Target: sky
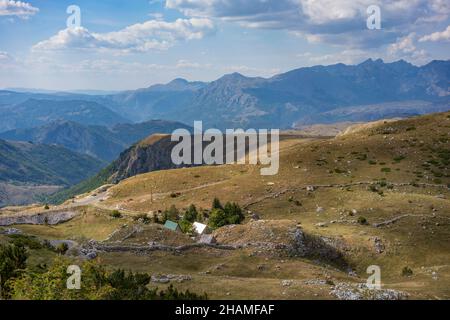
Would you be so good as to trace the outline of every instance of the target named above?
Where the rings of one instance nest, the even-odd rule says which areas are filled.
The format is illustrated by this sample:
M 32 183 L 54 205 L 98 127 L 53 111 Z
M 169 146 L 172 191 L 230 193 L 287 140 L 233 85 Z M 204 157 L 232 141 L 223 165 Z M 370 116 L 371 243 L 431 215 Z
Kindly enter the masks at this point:
M 0 0 L 0 88 L 35 88 L 51 90 L 124 90 L 142 88 L 158 83 L 165 83 L 179 77 L 194 81 L 211 81 L 229 73 L 238 72 L 248 76 L 267 77 L 301 67 L 339 63 L 356 64 L 369 58 L 382 59 L 388 62 L 403 59 L 420 66 L 434 60 L 448 60 L 450 51 L 450 1 L 446 0 L 191 0 L 34 0 L 26 1 Z M 367 21 L 377 11 L 367 9 L 374 5 L 380 10 L 380 28 L 368 28 Z M 72 4 L 80 9 L 80 20 L 69 19 L 73 13 L 66 11 Z

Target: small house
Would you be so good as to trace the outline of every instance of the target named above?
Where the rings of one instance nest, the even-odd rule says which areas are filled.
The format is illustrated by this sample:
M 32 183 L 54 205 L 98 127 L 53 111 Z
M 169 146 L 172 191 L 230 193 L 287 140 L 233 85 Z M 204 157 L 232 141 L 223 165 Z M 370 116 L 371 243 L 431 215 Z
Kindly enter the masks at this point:
M 209 233 L 209 229 L 207 225 L 198 222 L 194 222 L 193 225 L 193 229 L 197 234 L 201 235 Z
M 213 244 L 217 244 L 217 240 L 216 239 L 213 235 L 209 234 L 203 234 L 200 238 L 199 243 L 205 244 L 209 244 L 209 245 Z
M 165 228 L 170 230 L 173 231 L 177 232 L 181 232 L 181 229 L 179 225 L 178 224 L 178 223 L 168 220 L 167 220 L 164 225 Z

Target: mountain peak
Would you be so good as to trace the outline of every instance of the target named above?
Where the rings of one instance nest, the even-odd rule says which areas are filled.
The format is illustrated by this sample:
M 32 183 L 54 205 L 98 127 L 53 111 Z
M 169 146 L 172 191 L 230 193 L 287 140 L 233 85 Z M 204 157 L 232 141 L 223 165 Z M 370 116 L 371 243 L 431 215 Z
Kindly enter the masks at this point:
M 181 78 L 177 78 L 173 80 L 166 84 L 169 85 L 185 85 L 189 84 L 189 81 L 185 79 Z
M 246 77 L 240 73 L 239 72 L 235 72 L 233 73 L 224 75 L 222 78 L 233 79 L 247 79 L 247 77 Z
M 371 58 L 368 59 L 363 62 L 359 64 L 359 66 L 370 65 L 377 65 L 384 64 L 384 61 L 380 58 L 379 58 L 375 60 L 374 60 Z

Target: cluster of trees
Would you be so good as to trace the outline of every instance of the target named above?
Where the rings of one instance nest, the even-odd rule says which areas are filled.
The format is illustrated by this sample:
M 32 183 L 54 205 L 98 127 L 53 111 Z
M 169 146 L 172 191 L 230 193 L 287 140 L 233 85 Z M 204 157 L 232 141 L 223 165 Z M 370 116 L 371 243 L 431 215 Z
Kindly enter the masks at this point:
M 237 203 L 227 202 L 224 207 L 218 198 L 213 199 L 211 210 L 197 210 L 196 206 L 192 204 L 185 210 L 183 214 L 173 205 L 162 213 L 161 217 L 154 217 L 155 222 L 164 224 L 168 220 L 174 221 L 178 223 L 183 232 L 188 233 L 192 233 L 192 225 L 195 221 L 207 223 L 210 228 L 215 229 L 231 224 L 240 224 L 245 218 L 241 208 Z
M 195 205 L 192 204 L 182 212 L 174 205 L 160 213 L 150 217 L 146 214 L 142 214 L 138 215 L 133 218 L 136 221 L 140 221 L 147 224 L 152 222 L 159 224 L 165 224 L 167 220 L 177 222 L 181 229 L 185 233 L 192 233 L 193 229 L 193 223 L 197 221 L 207 224 L 211 229 L 216 229 L 226 225 L 235 224 L 240 224 L 245 218 L 242 210 L 238 204 L 233 202 L 228 202 L 223 206 L 218 198 L 214 198 L 213 202 L 210 210 L 198 210 Z M 117 213 L 113 212 L 111 216 L 116 218 L 120 217 L 120 213 L 117 210 Z
M 43 270 L 34 270 L 26 265 L 28 255 L 27 250 L 24 246 L 11 243 L 5 245 L 0 245 L 0 298 L 5 299 L 34 300 L 204 300 L 208 298 L 206 294 L 199 295 L 188 291 L 182 292 L 171 286 L 164 290 L 152 289 L 148 287 L 151 279 L 150 275 L 143 273 L 126 272 L 120 269 L 111 271 L 107 270 L 96 262 L 86 262 L 82 265 L 81 286 L 80 290 L 67 290 L 67 281 L 70 276 L 67 272 L 70 262 L 60 257 L 55 260 L 51 267 Z
M 16 299 L 47 300 L 207 300 L 207 294 L 198 295 L 188 290 L 184 292 L 179 291 L 171 285 L 165 290 L 160 290 L 148 287 L 151 279 L 150 275 L 143 273 L 126 272 L 120 269 L 109 271 L 95 262 L 86 262 L 82 265 L 81 284 L 80 290 L 71 290 L 67 289 L 67 279 L 71 275 L 67 274 L 67 269 L 70 264 L 68 261 L 58 258 L 46 272 L 33 274 L 29 273 L 24 274 L 10 283 L 10 290 L 11 298 Z
M 25 247 L 20 245 L 10 244 L 4 244 L 0 246 L 0 298 L 4 299 L 9 296 L 9 282 L 16 277 L 17 277 L 25 270 L 26 266 L 26 261 L 28 257 Z
M 242 210 L 238 204 L 227 202 L 224 207 L 216 197 L 213 201 L 211 212 L 209 216 L 208 222 L 208 226 L 214 229 L 219 228 L 226 225 L 233 224 L 240 224 L 245 218 L 244 214 L 243 214 Z

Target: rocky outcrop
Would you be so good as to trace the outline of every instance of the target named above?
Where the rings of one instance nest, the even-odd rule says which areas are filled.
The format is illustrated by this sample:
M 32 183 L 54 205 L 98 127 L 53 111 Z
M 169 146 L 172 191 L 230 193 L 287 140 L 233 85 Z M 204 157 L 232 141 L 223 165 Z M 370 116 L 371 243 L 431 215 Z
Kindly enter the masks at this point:
M 364 284 L 337 283 L 331 291 L 330 294 L 334 296 L 340 300 L 403 300 L 408 298 L 408 294 L 404 292 L 399 291 L 390 289 L 371 289 L 365 284 Z
M 38 225 L 56 225 L 70 220 L 77 216 L 79 212 L 73 211 L 50 211 L 50 212 L 22 215 L 0 216 L 0 226 L 5 226 L 25 224 Z

